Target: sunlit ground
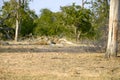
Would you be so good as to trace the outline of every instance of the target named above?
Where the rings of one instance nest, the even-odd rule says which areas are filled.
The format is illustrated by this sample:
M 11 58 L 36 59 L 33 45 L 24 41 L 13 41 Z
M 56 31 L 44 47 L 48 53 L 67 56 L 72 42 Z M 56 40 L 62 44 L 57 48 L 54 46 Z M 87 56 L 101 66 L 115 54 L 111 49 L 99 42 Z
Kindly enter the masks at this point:
M 0 80 L 120 80 L 120 59 L 119 57 L 115 59 L 105 59 L 103 53 L 76 53 L 58 52 L 40 52 L 42 53 L 36 52 L 38 53 L 32 52 L 16 52 L 12 53 L 4 52 L 5 53 L 0 53 Z

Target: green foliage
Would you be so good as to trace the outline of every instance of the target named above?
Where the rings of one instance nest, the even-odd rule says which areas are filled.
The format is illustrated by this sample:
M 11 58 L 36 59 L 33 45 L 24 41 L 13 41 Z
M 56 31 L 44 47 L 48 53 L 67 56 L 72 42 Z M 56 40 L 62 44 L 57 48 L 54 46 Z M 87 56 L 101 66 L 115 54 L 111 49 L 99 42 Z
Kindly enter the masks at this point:
M 1 16 L 4 18 L 5 17 L 9 14 L 10 15 L 8 19 L 5 20 L 4 24 L 9 25 L 7 26 L 11 27 L 15 28 L 15 23 L 14 25 L 15 21 L 15 11 L 14 10 L 15 4 L 11 5 L 13 3 L 11 2 L 4 2 L 4 5 L 2 7 L 2 12 Z
M 62 7 L 61 8 L 64 14 L 64 19 L 66 23 L 66 25 L 70 25 L 71 27 L 71 25 L 75 26 L 76 30 L 76 33 L 74 34 L 78 34 L 78 32 L 80 32 L 80 36 L 81 38 L 85 37 L 90 38 L 94 37 L 95 33 L 94 28 L 91 23 L 93 13 L 92 15 L 92 12 L 88 9 L 82 8 L 81 6 L 77 5 L 75 5 L 74 2 L 72 6 L 68 6 Z
M 101 27 L 102 26 L 106 26 L 104 25 L 108 24 L 109 12 L 109 0 L 93 0 L 92 3 L 92 5 L 91 10 L 92 10 L 94 14 L 94 19 L 93 17 L 94 21 L 93 20 L 94 24 L 96 24 Z
M 107 35 L 106 32 L 107 32 L 106 28 L 107 29 L 106 27 L 108 27 L 109 17 L 109 10 L 110 0 L 91 0 L 91 5 L 92 3 L 91 9 L 90 7 L 91 11 L 95 14 L 91 17 L 94 17 L 91 19 L 93 19 L 91 23 L 92 23 L 92 24 L 95 28 L 97 32 L 95 33 L 97 33 L 96 38 L 101 39 L 99 38 L 104 38 L 105 39 Z
M 78 37 L 79 35 L 79 38 L 86 38 L 93 39 L 97 38 L 100 33 L 98 30 L 99 27 L 97 26 L 102 26 L 104 23 L 104 26 L 107 22 L 109 10 L 109 5 L 106 1 L 108 0 L 94 0 L 92 1 L 92 5 L 91 9 L 87 9 L 73 3 L 73 5 L 67 6 L 65 6 L 61 7 L 61 12 L 53 12 L 48 9 L 43 9 L 41 10 L 41 14 L 38 18 L 34 11 L 31 11 L 28 6 L 28 4 L 29 0 L 26 1 L 25 4 L 21 4 L 19 9 L 16 8 L 17 4 L 16 0 L 11 0 L 9 1 L 4 3 L 4 5 L 2 8 L 2 16 L 1 18 L 5 16 L 5 15 L 9 13 L 10 14 L 10 18 L 5 21 L 5 24 L 11 27 L 15 28 L 16 12 L 17 10 L 19 13 L 19 19 L 21 23 L 20 26 L 20 35 L 23 36 L 29 35 L 31 33 L 38 36 L 64 36 L 72 38 Z M 89 3 L 88 1 L 87 3 Z
M 21 20 L 22 24 L 21 22 L 21 28 L 20 32 L 22 36 L 29 35 L 31 33 L 33 33 L 33 30 L 36 25 L 34 22 L 34 18 L 35 20 L 34 16 L 30 16 L 31 12 L 30 11 L 28 15 L 28 12 L 23 12 L 22 15 L 22 22 Z M 33 12 L 33 14 L 34 14 L 34 13 Z
M 75 38 L 77 34 L 78 35 L 80 33 L 79 37 L 82 38 L 88 38 L 92 39 L 95 38 L 97 30 L 96 32 L 95 27 L 96 26 L 93 26 L 91 22 L 94 15 L 93 14 L 90 9 L 82 8 L 81 6 L 77 5 L 76 6 L 73 2 L 73 5 L 69 6 L 67 6 L 61 7 L 61 12 L 59 12 L 55 13 L 49 10 L 50 9 L 45 9 L 41 10 L 41 14 L 39 18 L 35 21 L 37 25 L 35 29 L 34 30 L 34 34 L 37 35 L 44 36 L 42 35 L 49 36 L 57 35 L 59 36 L 63 35 L 67 37 Z
M 34 11 L 31 11 L 28 6 L 28 2 L 26 1 L 27 2 L 23 4 L 22 2 L 19 9 L 16 8 L 16 7 L 18 3 L 16 1 L 12 0 L 11 1 L 5 2 L 3 6 L 2 7 L 2 15 L 3 17 L 7 15 L 8 14 L 10 14 L 10 18 L 6 19 L 4 23 L 5 24 L 9 26 L 9 27 L 13 27 L 15 30 L 16 22 L 16 13 L 18 10 L 19 14 L 19 20 L 21 21 L 20 26 L 20 34 L 21 36 L 30 35 L 28 34 L 33 33 L 33 30 L 36 25 L 35 25 L 34 21 L 37 17 Z
M 57 36 L 65 35 L 68 31 L 67 27 L 65 27 L 63 23 L 62 16 L 61 12 L 55 13 L 52 12 L 48 9 L 43 9 L 41 12 L 40 18 L 36 20 L 37 27 L 35 28 L 34 33 L 35 35 L 39 35 L 42 36 L 40 35 L 50 36 L 59 35 Z

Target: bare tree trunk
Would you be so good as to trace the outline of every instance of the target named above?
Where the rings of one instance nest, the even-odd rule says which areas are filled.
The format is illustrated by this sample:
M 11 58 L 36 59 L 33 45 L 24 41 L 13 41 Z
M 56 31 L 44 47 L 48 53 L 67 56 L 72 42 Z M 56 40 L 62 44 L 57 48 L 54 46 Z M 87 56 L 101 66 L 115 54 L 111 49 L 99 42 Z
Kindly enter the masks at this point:
M 16 14 L 16 25 L 15 36 L 15 40 L 17 43 L 18 39 L 19 29 L 19 18 L 18 20 L 19 16 L 18 11 Z
M 75 28 L 75 33 L 76 43 L 79 41 L 81 33 L 81 30 L 80 32 L 76 26 Z
M 76 43 L 77 41 L 77 28 L 75 26 L 75 33 Z
M 15 38 L 16 43 L 18 40 L 19 31 L 20 25 L 20 17 L 19 10 L 21 2 L 22 1 L 18 0 L 17 8 L 16 17 L 16 25 Z
M 108 41 L 107 48 L 105 56 L 109 58 L 112 57 L 116 57 L 117 55 L 117 43 L 118 31 L 118 27 L 120 27 L 120 0 L 111 0 L 110 5 L 109 21 L 109 26 Z

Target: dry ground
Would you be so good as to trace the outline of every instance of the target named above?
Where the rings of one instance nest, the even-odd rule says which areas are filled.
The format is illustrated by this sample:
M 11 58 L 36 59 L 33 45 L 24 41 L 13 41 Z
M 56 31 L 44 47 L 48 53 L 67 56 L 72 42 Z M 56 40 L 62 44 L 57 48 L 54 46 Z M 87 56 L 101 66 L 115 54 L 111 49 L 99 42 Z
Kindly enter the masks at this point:
M 103 53 L 95 53 L 91 51 L 92 52 L 83 52 L 78 50 L 81 50 L 80 47 L 55 47 L 47 46 L 29 45 L 9 45 L 7 46 L 0 46 L 0 80 L 120 80 L 120 57 L 119 57 L 115 59 L 105 59 Z

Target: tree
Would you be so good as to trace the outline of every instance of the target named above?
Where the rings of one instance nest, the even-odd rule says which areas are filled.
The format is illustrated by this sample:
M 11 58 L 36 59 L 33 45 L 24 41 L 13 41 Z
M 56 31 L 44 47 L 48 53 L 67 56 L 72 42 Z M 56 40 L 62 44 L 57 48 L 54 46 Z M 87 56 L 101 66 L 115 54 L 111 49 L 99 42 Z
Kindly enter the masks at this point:
M 75 5 L 74 2 L 72 6 L 67 6 L 61 7 L 62 10 L 64 14 L 64 21 L 67 23 L 65 24 L 70 26 L 71 27 L 75 27 L 73 29 L 75 34 L 74 35 L 76 39 L 77 42 L 80 38 L 86 37 L 87 39 L 88 37 L 91 38 L 89 37 L 93 38 L 95 33 L 93 32 L 95 32 L 94 28 L 91 23 L 92 17 L 92 12 L 88 9 L 86 9 L 78 5 Z
M 6 20 L 10 18 L 10 13 L 8 13 L 3 19 L 1 15 L 0 18 L 0 30 L 1 36 L 0 37 L 2 37 L 2 39 L 13 39 L 14 37 L 14 30 L 15 29 L 11 28 L 4 23 Z
M 96 33 L 95 39 L 97 40 L 97 45 L 102 46 L 101 48 L 104 50 L 106 49 L 107 44 L 107 40 L 108 36 L 107 38 L 108 31 L 109 17 L 109 8 L 110 4 L 109 0 L 91 0 L 90 5 L 91 5 L 91 9 L 90 7 L 91 11 L 95 14 L 92 16 L 92 21 L 91 22 L 94 27 L 95 27 Z
M 36 25 L 34 21 L 38 18 L 34 11 L 28 10 L 26 11 L 22 11 L 22 20 L 20 21 L 22 21 L 20 29 L 20 36 L 24 37 L 22 36 L 28 36 L 29 34 L 33 34 L 33 31 Z
M 11 19 L 12 16 L 14 16 L 14 11 L 13 11 L 11 6 L 10 8 L 10 3 L 8 2 L 4 2 L 4 4 L 1 9 L 1 13 L 0 18 L 1 16 L 0 25 L 0 29 L 1 27 L 0 32 L 2 33 L 1 36 L 2 38 L 0 39 L 14 39 L 14 36 L 15 32 L 14 34 L 15 31 L 13 27 L 10 27 L 13 25 L 11 24 L 15 22 L 12 20 L 16 19 L 14 18 Z M 10 24 L 10 22 L 11 22 L 11 23 Z
M 117 47 L 118 42 L 117 44 L 118 32 L 118 27 L 120 27 L 120 0 L 110 0 L 110 6 L 109 21 L 109 28 L 108 41 L 107 48 L 105 56 L 109 58 L 112 57 L 116 57 L 117 55 L 117 49 L 118 45 Z
M 20 37 L 20 35 L 24 36 L 29 34 L 32 33 L 33 29 L 34 25 L 35 27 L 34 23 L 34 19 L 38 16 L 35 15 L 34 11 L 31 11 L 28 6 L 28 2 L 32 0 L 11 0 L 3 3 L 5 4 L 2 6 L 2 16 L 4 16 L 9 13 L 10 13 L 10 18 L 5 20 L 4 24 L 5 23 L 7 25 L 9 25 L 9 27 L 16 28 L 15 38 L 14 38 L 16 42 L 18 39 L 18 34 Z
M 35 29 L 34 28 L 34 33 L 35 35 L 44 36 L 61 36 L 61 34 L 65 34 L 69 31 L 66 31 L 70 29 L 68 29 L 64 26 L 64 22 L 62 16 L 63 18 L 63 16 L 62 12 L 53 12 L 48 9 L 42 9 L 41 12 L 41 14 L 39 18 L 35 21 L 37 25 Z
M 18 37 L 20 25 L 20 15 L 19 11 L 20 5 L 20 0 L 19 0 L 17 5 L 16 8 L 17 6 L 16 17 L 16 24 L 15 37 L 15 41 L 18 41 Z
M 97 27 L 102 27 L 107 25 L 108 24 L 109 12 L 109 0 L 92 0 L 91 3 L 91 9 L 94 14 L 93 22 L 94 21 L 93 23 L 92 21 L 93 24 L 99 26 Z
M 29 1 L 32 1 L 30 0 L 10 0 L 10 7 L 9 5 L 10 9 L 12 6 L 13 11 L 14 9 L 16 14 L 14 15 L 16 15 L 15 20 L 16 20 L 16 24 L 15 37 L 15 41 L 18 41 L 18 37 L 20 30 L 21 25 L 22 21 L 21 23 L 22 19 L 21 17 L 22 17 L 21 11 L 27 10 L 26 9 Z

